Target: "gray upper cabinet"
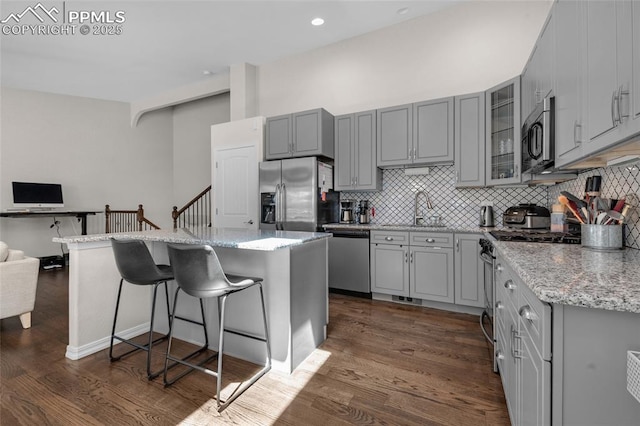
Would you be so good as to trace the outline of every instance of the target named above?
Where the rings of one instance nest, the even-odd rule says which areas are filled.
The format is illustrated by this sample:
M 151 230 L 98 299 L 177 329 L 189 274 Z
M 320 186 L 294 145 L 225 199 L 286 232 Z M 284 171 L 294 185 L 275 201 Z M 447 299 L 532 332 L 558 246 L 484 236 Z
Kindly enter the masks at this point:
M 265 155 L 267 160 L 274 159 L 286 158 L 291 156 L 293 138 L 292 133 L 292 115 L 290 114 L 267 118 L 266 123 L 266 150 Z
M 526 118 L 543 99 L 551 94 L 553 89 L 554 75 L 555 29 L 555 18 L 552 12 L 550 13 L 543 27 L 540 35 L 523 72 L 521 81 L 522 97 L 521 101 L 522 111 L 522 117 Z
M 485 93 L 486 111 L 486 162 L 487 166 L 486 173 L 486 185 L 490 186 L 506 184 L 521 184 L 521 146 L 520 125 L 521 121 L 520 108 L 520 78 L 516 77 L 489 90 Z
M 626 0 L 613 2 L 607 1 L 593 1 L 585 2 L 586 12 L 586 50 L 587 58 L 586 75 L 588 134 L 586 140 L 585 154 L 596 152 L 631 135 L 633 131 L 630 127 L 630 109 L 632 93 L 632 73 L 633 11 L 638 5 Z
M 455 120 L 454 143 L 456 180 L 455 187 L 480 187 L 485 185 L 485 92 L 455 96 Z
M 411 156 L 413 152 L 413 108 L 411 104 L 385 108 L 377 110 L 377 167 L 398 166 L 405 165 L 411 163 Z
M 295 157 L 314 156 L 334 157 L 334 117 L 323 108 L 280 116 L 267 118 L 266 123 L 267 131 L 265 156 L 267 160 Z
M 632 85 L 633 95 L 631 100 L 632 102 L 632 117 L 634 130 L 640 133 L 640 4 L 636 1 L 631 4 L 632 9 L 633 23 L 632 58 L 632 72 L 633 78 Z
M 454 97 L 422 102 L 413 104 L 413 136 L 414 140 L 413 149 L 413 163 L 426 164 L 441 164 L 452 163 L 454 160 Z
M 377 167 L 388 167 L 452 163 L 454 158 L 454 118 L 453 97 L 380 109 L 377 116 Z
M 552 12 L 555 18 L 555 89 L 555 166 L 560 167 L 577 159 L 582 156 L 582 145 L 585 132 L 584 106 L 585 95 L 583 87 L 585 66 L 582 62 L 585 58 L 584 45 L 584 17 L 585 7 L 584 2 L 574 1 L 560 1 L 555 4 Z
M 335 172 L 334 181 L 336 190 L 380 190 L 382 186 L 382 174 L 376 163 L 377 136 L 376 121 L 377 115 L 375 110 L 340 116 L 335 118 Z

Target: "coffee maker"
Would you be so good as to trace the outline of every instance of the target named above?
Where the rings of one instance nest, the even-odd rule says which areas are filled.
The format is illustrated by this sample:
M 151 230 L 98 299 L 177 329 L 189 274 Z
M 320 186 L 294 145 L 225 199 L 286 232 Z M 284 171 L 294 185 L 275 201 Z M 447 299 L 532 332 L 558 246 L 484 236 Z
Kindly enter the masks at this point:
M 341 200 L 340 203 L 340 223 L 354 223 L 355 221 L 354 217 L 355 203 L 353 200 Z
M 369 200 L 362 200 L 359 202 L 358 213 L 358 222 L 361 224 L 368 224 L 369 222 Z

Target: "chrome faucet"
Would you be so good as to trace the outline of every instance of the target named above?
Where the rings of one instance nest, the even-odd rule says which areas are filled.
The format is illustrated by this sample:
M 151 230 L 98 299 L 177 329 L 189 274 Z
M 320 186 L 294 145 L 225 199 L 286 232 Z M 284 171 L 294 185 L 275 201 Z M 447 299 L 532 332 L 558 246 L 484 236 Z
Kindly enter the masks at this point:
M 419 199 L 420 195 L 423 195 L 427 204 L 427 209 L 433 209 L 433 207 L 429 197 L 427 193 L 421 190 L 416 192 L 415 199 L 414 223 L 414 225 L 420 225 L 424 220 L 424 216 L 419 211 Z

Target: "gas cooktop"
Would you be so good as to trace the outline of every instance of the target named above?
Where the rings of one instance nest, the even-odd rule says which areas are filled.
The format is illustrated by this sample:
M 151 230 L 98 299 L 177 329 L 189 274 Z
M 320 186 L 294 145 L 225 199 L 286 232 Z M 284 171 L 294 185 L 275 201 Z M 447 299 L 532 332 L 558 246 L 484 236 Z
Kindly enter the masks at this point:
M 510 229 L 509 229 L 491 231 L 490 233 L 496 240 L 501 241 L 528 242 L 558 243 L 571 244 L 581 244 L 581 237 L 579 233 L 552 232 L 548 230 L 532 230 Z

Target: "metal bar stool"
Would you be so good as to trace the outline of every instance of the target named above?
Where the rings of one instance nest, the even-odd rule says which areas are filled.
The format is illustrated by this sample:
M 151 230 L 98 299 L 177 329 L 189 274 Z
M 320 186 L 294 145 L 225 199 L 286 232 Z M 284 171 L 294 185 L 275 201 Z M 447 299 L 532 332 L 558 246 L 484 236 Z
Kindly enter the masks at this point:
M 265 305 L 261 278 L 239 276 L 225 273 L 213 248 L 206 245 L 168 245 L 169 257 L 178 287 L 175 293 L 172 315 L 175 319 L 178 295 L 181 290 L 187 294 L 198 298 L 202 304 L 203 298 L 217 298 L 219 323 L 219 341 L 218 352 L 197 364 L 186 362 L 185 358 L 179 359 L 170 354 L 173 327 L 170 327 L 165 363 L 164 382 L 167 387 L 195 369 L 217 378 L 217 391 L 216 395 L 218 411 L 222 411 L 234 400 L 266 373 L 271 369 L 271 356 Z M 221 401 L 222 377 L 222 363 L 224 350 L 224 336 L 225 332 L 264 342 L 266 346 L 266 357 L 265 366 L 239 387 L 225 401 Z M 227 297 L 232 294 L 254 286 L 258 286 L 260 293 L 264 331 L 263 337 L 225 328 L 225 309 Z M 168 364 L 169 360 L 185 365 L 190 368 L 170 381 L 167 377 Z M 209 370 L 203 365 L 217 357 L 217 371 Z
M 146 367 L 148 380 L 152 380 L 160 375 L 164 370 L 160 370 L 154 373 L 151 372 L 151 358 L 153 345 L 161 341 L 168 339 L 169 335 L 163 335 L 154 340 L 153 338 L 155 311 L 158 287 L 164 283 L 167 308 L 168 325 L 172 327 L 172 319 L 167 286 L 167 282 L 174 279 L 173 272 L 169 265 L 156 265 L 145 243 L 140 240 L 117 240 L 112 238 L 111 243 L 117 267 L 121 276 L 117 297 L 111 336 L 109 355 L 111 362 L 117 361 L 126 356 L 140 350 L 147 351 Z M 116 335 L 116 326 L 123 285 L 124 281 L 137 285 L 154 285 L 151 314 L 148 344 L 143 345 L 131 340 Z M 118 340 L 134 347 L 134 348 L 117 356 L 113 355 L 114 340 Z M 209 337 L 205 335 L 206 339 L 205 345 L 193 354 L 207 350 Z M 204 320 L 204 307 L 201 306 L 202 316 Z M 179 320 L 192 321 L 178 316 Z

